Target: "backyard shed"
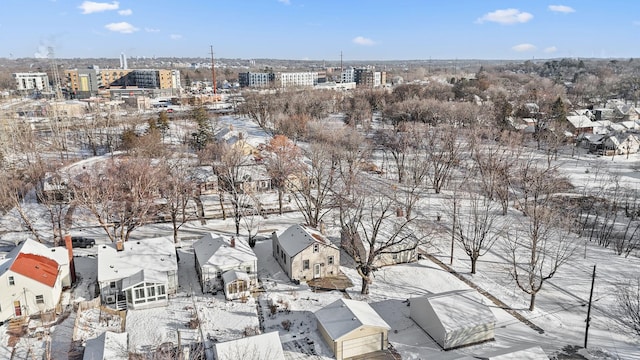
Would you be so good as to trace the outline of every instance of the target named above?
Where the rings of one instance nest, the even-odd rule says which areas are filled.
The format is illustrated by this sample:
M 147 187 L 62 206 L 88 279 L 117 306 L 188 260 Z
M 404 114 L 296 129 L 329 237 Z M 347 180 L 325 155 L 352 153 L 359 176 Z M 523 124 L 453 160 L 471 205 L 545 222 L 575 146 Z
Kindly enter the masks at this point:
M 410 300 L 410 317 L 424 330 L 445 350 L 479 343 L 494 339 L 494 329 L 496 318 L 488 306 L 484 304 L 480 295 L 475 290 L 467 290 L 463 291 L 454 291 L 417 297 Z
M 368 303 L 349 299 L 339 299 L 316 312 L 317 326 L 324 340 L 332 350 L 337 360 L 349 358 L 387 349 L 388 345 L 388 332 L 391 328 Z

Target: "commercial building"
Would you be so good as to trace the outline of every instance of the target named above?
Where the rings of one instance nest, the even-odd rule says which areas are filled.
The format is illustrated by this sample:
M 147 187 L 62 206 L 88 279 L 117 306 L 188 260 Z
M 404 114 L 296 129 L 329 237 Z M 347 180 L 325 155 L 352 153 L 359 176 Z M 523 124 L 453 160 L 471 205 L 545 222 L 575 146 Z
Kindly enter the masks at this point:
M 47 92 L 51 90 L 47 73 L 30 73 L 14 73 L 13 76 L 16 82 L 16 89 L 19 91 L 28 92 L 35 91 L 42 91 Z

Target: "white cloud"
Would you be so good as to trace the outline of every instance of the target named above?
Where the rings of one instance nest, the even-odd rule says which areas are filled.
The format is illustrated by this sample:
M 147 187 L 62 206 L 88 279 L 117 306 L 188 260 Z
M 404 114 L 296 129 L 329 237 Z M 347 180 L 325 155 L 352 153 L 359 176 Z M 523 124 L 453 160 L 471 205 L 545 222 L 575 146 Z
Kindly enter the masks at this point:
M 182 35 L 178 34 L 172 34 L 168 37 L 173 40 L 177 40 L 182 39 Z
M 90 1 L 85 1 L 78 7 L 83 10 L 82 14 L 88 14 L 107 11 L 113 10 L 117 10 L 119 8 L 119 4 L 116 0 L 111 3 L 102 3 Z
M 511 8 L 512 9 L 507 9 L 497 10 L 493 12 L 488 13 L 484 15 L 480 18 L 476 20 L 477 23 L 494 22 L 502 24 L 506 24 L 525 23 L 529 21 L 533 18 L 532 14 L 525 12 L 521 12 L 520 10 Z
M 522 43 L 524 44 L 519 44 L 515 46 L 512 47 L 512 51 L 513 50 L 517 52 L 525 52 L 532 51 L 536 50 L 536 46 L 533 45 L 528 43 Z
M 290 0 L 278 0 L 278 2 L 279 2 L 286 5 L 290 5 Z
M 576 12 L 574 11 L 576 10 L 571 7 L 563 5 L 550 5 L 549 4 L 548 9 L 554 12 L 567 13 L 571 13 Z
M 153 33 L 160 32 L 160 29 L 150 28 L 144 28 L 145 33 L 146 32 Z
M 130 24 L 126 22 L 120 22 L 118 23 L 112 23 L 105 25 L 105 28 L 111 31 L 126 34 L 132 33 L 138 31 L 139 29 Z
M 546 53 L 555 53 L 557 51 L 557 47 L 553 46 L 549 47 L 548 47 L 543 50 Z
M 133 14 L 131 13 L 133 13 L 131 9 L 122 9 L 124 10 L 120 10 L 119 9 L 118 14 L 124 16 L 129 16 Z
M 375 45 L 375 43 L 372 39 L 363 37 L 364 36 L 357 36 L 351 41 L 356 44 L 366 46 L 370 46 Z

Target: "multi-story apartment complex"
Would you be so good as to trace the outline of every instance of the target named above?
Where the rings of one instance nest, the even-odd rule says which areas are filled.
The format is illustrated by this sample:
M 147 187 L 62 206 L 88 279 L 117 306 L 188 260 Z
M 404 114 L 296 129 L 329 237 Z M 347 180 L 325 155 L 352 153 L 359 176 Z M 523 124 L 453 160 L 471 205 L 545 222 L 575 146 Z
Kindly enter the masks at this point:
M 295 87 L 312 86 L 317 85 L 318 81 L 318 72 L 298 72 L 288 73 L 284 73 L 280 73 L 278 77 L 278 82 L 280 87 Z
M 386 72 L 377 72 L 367 68 L 350 68 L 342 72 L 342 82 L 345 83 L 351 82 L 355 82 L 358 87 L 369 88 L 378 87 L 386 83 Z
M 124 88 L 131 87 L 149 89 L 177 89 L 181 87 L 181 79 L 179 70 L 153 69 L 142 69 L 138 70 L 134 69 L 75 69 L 65 71 L 69 91 L 79 97 L 85 97 L 97 95 L 98 89 L 108 89 L 114 87 Z
M 239 83 L 241 87 L 273 87 L 275 80 L 275 74 L 271 72 L 247 72 L 243 73 L 238 73 Z
M 13 76 L 16 82 L 16 89 L 19 91 L 34 91 L 34 90 L 47 92 L 51 90 L 47 73 L 30 73 L 14 73 Z

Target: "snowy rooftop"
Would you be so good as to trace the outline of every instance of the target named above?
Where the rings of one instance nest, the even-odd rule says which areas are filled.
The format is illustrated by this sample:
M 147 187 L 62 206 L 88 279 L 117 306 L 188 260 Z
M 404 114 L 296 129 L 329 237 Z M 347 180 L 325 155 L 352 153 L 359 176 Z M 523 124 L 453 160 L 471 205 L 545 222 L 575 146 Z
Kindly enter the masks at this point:
M 127 333 L 116 333 L 109 331 L 107 331 L 96 338 L 87 339 L 83 359 L 86 360 L 125 360 L 129 359 L 127 343 Z
M 115 244 L 101 245 L 98 248 L 98 281 L 101 282 L 117 280 L 129 277 L 144 269 L 163 272 L 173 271 L 177 271 L 177 266 L 174 243 L 169 237 L 161 237 L 135 241 L 128 241 L 123 244 L 125 250 L 117 252 Z
M 368 303 L 349 299 L 340 299 L 319 310 L 315 313 L 317 320 L 321 323 L 333 340 L 337 339 L 364 325 L 369 326 L 390 329 L 390 327 Z
M 285 359 L 281 342 L 277 331 L 267 333 L 225 342 L 217 343 L 215 346 L 216 359 L 221 360 L 256 359 L 283 360 Z
M 306 248 L 314 242 L 318 242 L 325 245 L 334 246 L 325 236 L 315 229 L 302 225 L 295 224 L 285 230 L 278 238 L 280 245 L 284 251 L 286 253 L 290 256 L 294 256 Z
M 487 305 L 484 304 L 480 295 L 476 290 L 468 290 L 466 291 L 452 291 L 436 294 L 426 295 L 421 298 L 427 300 L 446 331 L 451 331 L 496 322 L 495 316 Z M 412 305 L 420 302 L 412 300 Z
M 567 120 L 575 127 L 573 128 L 585 128 L 592 127 L 596 126 L 596 124 L 590 120 L 587 116 L 583 115 L 569 115 L 571 116 L 567 116 Z
M 219 267 L 234 266 L 243 263 L 257 261 L 256 255 L 246 242 L 239 239 L 235 239 L 235 246 L 231 248 L 231 238 L 211 232 L 206 234 L 199 240 L 193 244 L 194 251 L 200 266 L 207 265 Z

